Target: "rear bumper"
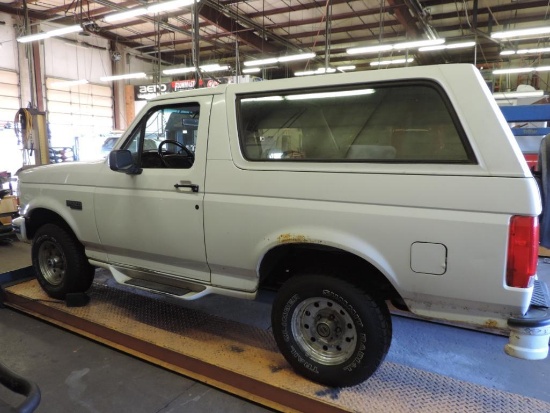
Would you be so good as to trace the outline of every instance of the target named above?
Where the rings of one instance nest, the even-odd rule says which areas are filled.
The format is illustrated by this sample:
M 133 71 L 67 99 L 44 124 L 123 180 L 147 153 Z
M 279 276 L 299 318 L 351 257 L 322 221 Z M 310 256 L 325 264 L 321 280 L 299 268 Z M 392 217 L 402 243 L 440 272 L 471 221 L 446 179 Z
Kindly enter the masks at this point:
M 510 328 L 510 338 L 509 342 L 505 347 L 505 352 L 509 355 L 523 359 L 534 360 L 540 360 L 548 357 L 550 334 L 550 295 L 548 287 L 545 283 L 537 281 L 535 285 L 535 290 L 530 308 L 525 315 L 508 319 L 508 325 Z

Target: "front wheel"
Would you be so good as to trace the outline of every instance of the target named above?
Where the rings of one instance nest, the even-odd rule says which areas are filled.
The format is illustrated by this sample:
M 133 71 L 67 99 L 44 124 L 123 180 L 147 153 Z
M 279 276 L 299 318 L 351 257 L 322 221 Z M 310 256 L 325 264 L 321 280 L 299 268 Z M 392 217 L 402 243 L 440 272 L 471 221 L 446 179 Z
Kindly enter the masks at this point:
M 377 369 L 385 357 L 389 348 L 392 333 L 391 318 L 387 307 L 383 301 L 375 299 L 348 282 L 330 276 L 318 275 L 305 275 L 292 278 L 285 283 L 279 292 L 273 304 L 272 319 L 273 332 L 280 351 L 295 370 L 306 378 L 328 386 L 341 387 L 356 385 L 369 378 Z
M 31 252 L 33 265 L 39 283 L 50 297 L 58 299 L 65 299 L 67 293 L 78 293 L 88 291 L 93 281 L 95 268 L 90 265 L 85 255 L 83 246 L 72 234 L 65 229 L 55 224 L 46 224 L 38 229 L 34 237 Z

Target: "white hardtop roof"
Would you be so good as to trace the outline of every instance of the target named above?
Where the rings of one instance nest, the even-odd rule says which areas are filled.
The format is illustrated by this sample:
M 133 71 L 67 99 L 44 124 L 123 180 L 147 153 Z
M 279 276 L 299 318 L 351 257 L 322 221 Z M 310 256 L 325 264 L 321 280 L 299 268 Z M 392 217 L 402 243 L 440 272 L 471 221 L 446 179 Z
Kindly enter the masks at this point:
M 476 70 L 472 64 L 449 64 L 447 65 L 419 66 L 366 71 L 349 73 L 330 74 L 272 80 L 235 84 L 221 84 L 215 87 L 194 89 L 180 92 L 175 92 L 152 99 L 151 102 L 164 101 L 195 96 L 216 95 L 227 93 L 237 94 L 281 90 L 309 88 L 324 86 L 395 80 L 416 79 L 440 79 L 446 77 L 444 72 L 452 72 L 454 76 L 462 74 L 466 75 Z

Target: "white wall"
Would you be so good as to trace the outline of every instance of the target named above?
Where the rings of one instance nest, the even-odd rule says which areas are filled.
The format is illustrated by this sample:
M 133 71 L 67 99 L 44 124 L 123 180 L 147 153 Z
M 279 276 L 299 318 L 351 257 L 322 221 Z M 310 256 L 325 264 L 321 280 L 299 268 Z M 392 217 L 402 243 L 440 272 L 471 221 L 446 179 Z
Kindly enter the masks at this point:
M 0 68 L 18 71 L 18 62 L 16 42 L 16 35 L 14 27 L 14 21 L 11 15 L 0 13 L 0 21 L 6 24 L 0 24 Z
M 110 54 L 108 50 L 108 44 L 106 40 L 93 36 L 81 36 L 77 34 L 68 36 L 69 42 L 63 38 L 50 38 L 44 40 L 44 52 L 43 57 L 45 68 L 45 76 L 71 80 L 85 79 L 92 83 L 100 83 L 100 77 L 111 75 L 111 65 Z M 87 48 L 77 47 L 72 43 L 80 41 L 95 46 Z

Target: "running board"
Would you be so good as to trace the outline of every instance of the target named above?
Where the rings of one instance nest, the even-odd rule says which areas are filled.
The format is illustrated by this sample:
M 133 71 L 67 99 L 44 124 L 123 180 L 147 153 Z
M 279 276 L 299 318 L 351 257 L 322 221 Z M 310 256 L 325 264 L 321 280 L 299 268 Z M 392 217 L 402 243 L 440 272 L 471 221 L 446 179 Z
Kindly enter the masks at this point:
M 204 296 L 210 293 L 209 289 L 204 285 L 200 291 L 193 291 L 189 289 L 163 284 L 141 279 L 131 279 L 124 282 L 123 284 L 139 288 L 150 291 L 173 296 L 179 299 L 188 300 L 193 300 Z

